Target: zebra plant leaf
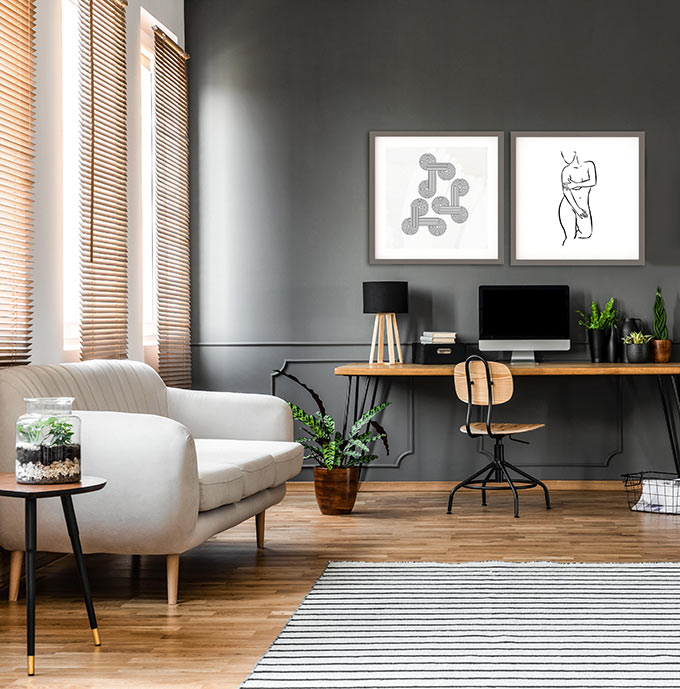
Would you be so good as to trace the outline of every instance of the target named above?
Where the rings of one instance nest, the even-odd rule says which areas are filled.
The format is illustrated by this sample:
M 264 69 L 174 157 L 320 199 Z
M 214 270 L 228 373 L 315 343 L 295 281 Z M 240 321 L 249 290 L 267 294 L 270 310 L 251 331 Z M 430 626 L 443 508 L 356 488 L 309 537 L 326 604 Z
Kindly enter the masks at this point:
M 381 440 L 385 448 L 386 454 L 388 455 L 390 454 L 389 441 L 388 443 L 387 433 L 383 426 L 377 421 L 373 419 L 369 422 L 369 426 L 375 429 L 378 433 L 377 437 Z
M 326 416 L 327 413 L 323 402 L 317 393 L 310 387 L 301 381 L 295 376 L 286 372 L 281 369 L 273 372 L 279 374 L 291 380 L 299 385 L 309 393 L 317 405 L 322 416 Z
M 377 455 L 372 452 L 375 443 L 381 439 L 389 455 L 389 446 L 386 439 L 386 430 L 373 418 L 389 406 L 387 401 L 369 410 L 353 423 L 347 435 L 345 435 L 346 423 L 341 433 L 338 429 L 338 425 L 333 417 L 327 413 L 324 404 L 315 391 L 296 377 L 281 370 L 279 374 L 297 383 L 310 394 L 318 406 L 318 410 L 312 414 L 292 402 L 288 403 L 294 420 L 298 423 L 302 434 L 297 440 L 305 450 L 305 459 L 312 459 L 319 465 L 328 469 L 362 465 L 377 459 Z
M 371 419 L 387 407 L 389 403 L 385 402 L 380 404 L 364 413 L 360 418 L 355 421 L 350 430 L 350 437 L 356 436 L 361 431 L 363 427 L 367 425 Z

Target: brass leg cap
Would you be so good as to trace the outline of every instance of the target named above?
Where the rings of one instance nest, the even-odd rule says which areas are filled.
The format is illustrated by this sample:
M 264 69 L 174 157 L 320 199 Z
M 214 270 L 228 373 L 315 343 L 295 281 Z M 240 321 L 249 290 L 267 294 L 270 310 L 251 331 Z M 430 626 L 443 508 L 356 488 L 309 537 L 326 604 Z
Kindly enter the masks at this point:
M 98 628 L 94 628 L 91 630 L 92 632 L 95 646 L 100 646 L 101 644 L 100 638 L 99 635 Z
M 35 657 L 33 656 L 27 656 L 27 673 L 30 677 L 35 675 Z

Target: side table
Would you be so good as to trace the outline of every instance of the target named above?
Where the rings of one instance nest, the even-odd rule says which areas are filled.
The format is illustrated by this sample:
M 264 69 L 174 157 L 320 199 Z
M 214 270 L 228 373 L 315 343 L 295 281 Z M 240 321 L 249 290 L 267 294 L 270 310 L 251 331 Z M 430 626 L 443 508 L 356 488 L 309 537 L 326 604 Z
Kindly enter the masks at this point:
M 95 646 L 101 645 L 79 535 L 75 512 L 72 500 L 73 495 L 101 490 L 106 484 L 106 480 L 98 477 L 83 477 L 80 483 L 31 485 L 17 483 L 14 473 L 0 472 L 0 496 L 23 498 L 25 502 L 25 563 L 27 610 L 27 674 L 32 677 L 35 673 L 35 605 L 36 585 L 35 576 L 37 499 L 60 496 L 63 511 L 83 591 L 87 612 Z

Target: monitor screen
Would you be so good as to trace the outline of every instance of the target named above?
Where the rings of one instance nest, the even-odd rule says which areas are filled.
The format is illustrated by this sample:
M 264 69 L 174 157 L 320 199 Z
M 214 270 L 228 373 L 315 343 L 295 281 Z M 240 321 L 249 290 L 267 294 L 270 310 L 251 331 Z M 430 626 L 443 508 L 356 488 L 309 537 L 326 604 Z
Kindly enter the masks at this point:
M 553 285 L 509 286 L 479 286 L 479 340 L 568 340 L 570 336 L 570 310 L 569 287 L 565 285 Z

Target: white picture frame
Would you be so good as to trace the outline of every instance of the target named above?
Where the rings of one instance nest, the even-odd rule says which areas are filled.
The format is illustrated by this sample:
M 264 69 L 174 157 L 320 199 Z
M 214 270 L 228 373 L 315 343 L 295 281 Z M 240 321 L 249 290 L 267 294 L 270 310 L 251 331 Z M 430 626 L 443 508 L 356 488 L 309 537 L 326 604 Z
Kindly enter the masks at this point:
M 511 265 L 643 265 L 645 261 L 645 132 L 511 132 L 512 173 L 511 178 Z
M 370 132 L 370 264 L 503 264 L 504 178 L 504 156 L 505 136 L 503 132 Z

